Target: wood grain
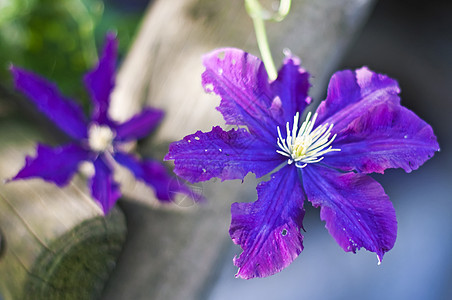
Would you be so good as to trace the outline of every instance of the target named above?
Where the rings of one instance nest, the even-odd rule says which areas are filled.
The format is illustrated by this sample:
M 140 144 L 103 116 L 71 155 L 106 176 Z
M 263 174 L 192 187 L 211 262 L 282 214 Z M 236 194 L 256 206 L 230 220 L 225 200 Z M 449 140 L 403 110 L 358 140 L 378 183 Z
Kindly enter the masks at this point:
M 98 298 L 121 250 L 126 235 L 125 218 L 118 208 L 104 218 L 101 210 L 89 196 L 84 179 L 77 178 L 67 187 L 61 189 L 50 183 L 35 179 L 11 182 L 6 184 L 0 182 L 0 227 L 1 231 L 0 248 L 0 284 L 1 292 L 5 300 L 16 299 L 94 299 Z M 2 122 L 0 129 L 0 178 L 4 179 L 12 176 L 23 166 L 25 154 L 33 154 L 36 141 L 42 138 L 35 129 L 13 122 Z

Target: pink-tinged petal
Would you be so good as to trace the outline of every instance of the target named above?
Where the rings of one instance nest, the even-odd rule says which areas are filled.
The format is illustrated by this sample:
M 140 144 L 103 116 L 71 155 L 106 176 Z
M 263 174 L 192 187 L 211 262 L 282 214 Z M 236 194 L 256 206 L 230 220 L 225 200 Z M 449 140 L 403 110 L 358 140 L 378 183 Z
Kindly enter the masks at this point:
M 17 67 L 11 66 L 10 69 L 14 78 L 16 89 L 22 92 L 31 100 L 44 115 L 52 121 L 64 132 L 74 139 L 82 139 L 87 137 L 87 121 L 80 106 L 63 96 L 56 85 L 33 73 Z
M 395 211 L 393 206 L 380 184 L 367 175 L 354 173 L 341 173 L 335 170 L 315 165 L 309 165 L 302 170 L 303 184 L 308 200 L 316 207 L 321 206 L 320 216 L 326 223 L 326 227 L 331 235 L 344 250 L 355 252 L 362 247 L 377 254 L 379 261 L 383 258 L 384 253 L 393 248 L 396 239 L 397 225 Z
M 332 132 L 335 133 L 341 130 L 354 120 L 373 107 L 385 103 L 389 103 L 400 104 L 399 94 L 400 90 L 396 81 L 384 75 L 376 73 L 364 67 L 355 71 L 346 70 L 335 73 L 332 77 L 329 84 L 327 98 L 319 106 L 317 110 L 318 116 L 316 124 L 328 123 L 334 125 Z
M 280 271 L 289 265 L 303 250 L 303 237 L 300 232 L 305 212 L 303 206 L 304 196 L 297 172 L 297 168 L 290 165 L 273 174 L 270 181 L 260 183 L 257 188 L 258 200 L 253 203 L 234 203 L 231 208 L 232 219 L 230 230 L 230 236 L 234 242 L 242 247 L 244 252 L 234 258 L 234 263 L 239 269 L 236 276 L 246 279 L 270 276 Z
M 205 133 L 199 131 L 194 134 L 186 136 L 183 140 L 170 144 L 169 151 L 164 160 L 174 160 L 175 164 L 174 172 L 179 176 L 191 182 L 205 181 L 215 177 L 225 180 L 234 179 L 243 179 L 247 173 L 251 172 L 255 173 L 257 177 L 261 177 L 274 169 L 286 159 L 283 156 L 276 153 L 276 146 L 271 146 L 257 139 L 243 128 L 235 129 L 226 132 L 219 127 L 213 127 L 212 131 Z
M 306 107 L 311 101 L 311 99 L 308 95 L 308 91 L 310 87 L 309 78 L 310 74 L 300 67 L 300 61 L 297 57 L 287 56 L 284 61 L 283 65 L 279 71 L 277 79 L 271 83 L 271 88 L 275 97 L 272 102 L 271 110 L 274 117 L 278 119 L 278 124 L 284 126 L 287 121 L 292 120 L 294 116 L 297 112 L 302 113 Z
M 221 97 L 221 101 L 220 105 L 217 109 L 221 112 L 227 124 L 236 125 L 246 125 L 252 133 L 258 137 L 274 144 L 276 128 L 279 125 L 276 120 L 272 117 L 270 108 L 274 97 L 271 91 L 267 73 L 263 64 L 258 58 L 238 49 L 225 48 L 216 50 L 208 54 L 203 57 L 203 62 L 206 69 L 202 75 L 202 84 L 206 92 L 213 92 Z
M 80 162 L 89 159 L 90 153 L 86 150 L 75 144 L 70 144 L 53 148 L 43 145 L 38 144 L 37 147 L 36 157 L 27 156 L 26 159 L 25 166 L 11 180 L 24 179 L 38 177 L 56 184 L 61 187 L 67 184 L 77 170 Z
M 115 34 L 109 33 L 106 37 L 106 42 L 102 54 L 96 67 L 84 76 L 84 83 L 91 97 L 93 104 L 92 119 L 100 124 L 109 124 L 108 111 L 111 93 L 115 83 L 115 70 L 116 64 L 118 43 Z
M 94 165 L 95 173 L 90 182 L 91 190 L 92 195 L 95 200 L 99 202 L 103 210 L 104 214 L 108 214 L 108 213 L 113 207 L 116 202 L 121 195 L 118 184 L 114 180 L 113 175 L 113 171 L 111 166 L 104 155 L 99 155 L 97 159 L 93 161 Z
M 325 155 L 324 164 L 344 170 L 353 170 L 365 173 L 377 172 L 382 174 L 386 168 L 403 168 L 407 173 L 416 169 L 435 154 L 433 153 L 440 149 L 431 127 L 414 113 L 406 108 L 394 103 L 384 103 L 369 110 L 353 121 L 338 134 L 333 146 L 340 149 L 340 152 L 331 152 Z
M 120 164 L 128 168 L 134 175 L 137 179 L 141 180 L 154 189 L 157 198 L 162 201 L 166 202 L 174 199 L 175 194 L 181 193 L 189 196 L 196 201 L 203 200 L 202 196 L 191 190 L 181 182 L 170 175 L 164 166 L 159 162 L 151 160 L 146 160 L 140 161 L 133 156 L 122 152 L 117 152 L 114 156 L 115 160 Z
M 121 141 L 125 141 L 134 140 L 145 137 L 156 127 L 163 117 L 164 114 L 162 110 L 147 108 L 124 123 L 116 126 L 116 136 L 115 140 Z

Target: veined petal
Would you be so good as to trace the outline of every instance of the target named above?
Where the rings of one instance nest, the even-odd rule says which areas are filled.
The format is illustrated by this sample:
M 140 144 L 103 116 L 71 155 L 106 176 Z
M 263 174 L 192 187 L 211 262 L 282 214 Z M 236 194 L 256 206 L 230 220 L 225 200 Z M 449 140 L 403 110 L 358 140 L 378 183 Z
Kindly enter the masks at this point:
M 243 179 L 247 173 L 252 172 L 258 177 L 265 175 L 286 160 L 283 156 L 276 153 L 276 147 L 270 146 L 263 142 L 257 139 L 247 131 L 241 128 L 228 131 L 224 131 L 219 127 L 213 127 L 212 131 L 205 133 L 199 131 L 194 134 L 186 136 L 183 140 L 170 144 L 169 151 L 164 160 L 175 160 L 175 167 L 174 172 L 179 176 L 191 182 L 206 181 L 213 177 L 217 177 L 223 180 L 236 179 Z
M 99 124 L 109 124 L 108 111 L 111 93 L 115 83 L 115 71 L 117 55 L 117 49 L 118 43 L 114 34 L 109 32 L 106 37 L 106 43 L 99 61 L 95 68 L 84 76 L 84 82 L 93 102 L 92 119 Z
M 400 104 L 399 94 L 400 90 L 396 81 L 384 75 L 376 73 L 364 67 L 355 71 L 346 70 L 335 73 L 332 77 L 329 84 L 327 98 L 319 106 L 317 110 L 318 115 L 316 125 L 324 123 L 334 124 L 332 131 L 333 134 L 341 130 L 354 120 L 373 107 L 384 103 L 388 103 Z
M 334 143 L 334 147 L 342 151 L 326 153 L 323 163 L 344 170 L 354 170 L 365 173 L 377 172 L 382 174 L 386 168 L 403 168 L 407 173 L 416 169 L 432 156 L 439 148 L 436 138 L 431 127 L 410 110 L 400 105 L 392 103 L 384 103 L 371 109 L 356 119 L 340 132 Z
M 63 96 L 56 85 L 33 73 L 17 67 L 12 66 L 10 69 L 14 78 L 16 88 L 27 96 L 37 107 L 47 117 L 57 125 L 60 129 L 71 137 L 79 140 L 87 137 L 87 121 L 80 106 Z
M 89 159 L 90 153 L 86 150 L 75 144 L 70 144 L 53 148 L 43 145 L 38 144 L 37 147 L 36 157 L 27 156 L 26 159 L 25 166 L 11 179 L 13 180 L 37 177 L 53 182 L 61 187 L 67 184 L 68 182 L 77 170 L 80 162 Z
M 154 189 L 157 198 L 162 201 L 168 201 L 173 200 L 175 195 L 178 193 L 182 193 L 187 195 L 197 201 L 202 199 L 202 196 L 189 189 L 189 188 L 178 180 L 175 180 L 174 176 L 169 175 L 165 167 L 160 163 L 156 161 L 150 160 L 139 161 L 138 159 L 131 155 L 117 151 L 114 156 L 115 160 L 120 164 L 128 168 L 133 173 L 136 178 L 141 180 Z
M 341 247 L 347 252 L 351 251 L 355 252 L 362 247 L 377 254 L 379 261 L 381 261 L 385 252 L 389 251 L 395 243 L 397 231 L 397 222 L 394 208 L 380 184 L 367 175 L 352 173 L 341 173 L 335 170 L 315 165 L 310 165 L 302 170 L 303 185 L 309 201 L 316 207 L 321 206 L 320 216 L 322 220 L 326 221 L 326 228 Z
M 271 114 L 270 108 L 274 97 L 270 89 L 268 76 L 263 63 L 256 57 L 238 49 L 226 48 L 216 50 L 208 54 L 203 57 L 203 62 L 206 69 L 202 75 L 202 84 L 207 92 L 214 92 L 221 97 L 221 103 L 217 109 L 221 112 L 227 124 L 236 125 L 246 125 L 251 133 L 271 143 L 275 143 L 275 131 L 278 124 Z
M 274 97 L 272 102 L 271 111 L 273 115 L 278 121 L 278 125 L 282 127 L 285 126 L 286 122 L 293 119 L 294 116 L 297 112 L 302 113 L 311 100 L 308 96 L 308 91 L 310 87 L 309 78 L 310 74 L 300 67 L 300 60 L 296 57 L 288 55 L 285 59 L 283 65 L 279 71 L 277 79 L 271 83 L 271 87 Z
M 142 111 L 127 121 L 121 124 L 116 126 L 116 136 L 115 140 L 121 141 L 125 141 L 134 140 L 147 136 L 157 125 L 162 119 L 164 114 L 162 110 L 157 109 L 147 108 Z
M 117 183 L 114 181 L 112 168 L 104 156 L 105 155 L 99 155 L 97 159 L 93 161 L 94 165 L 95 173 L 90 182 L 91 188 L 91 192 L 94 199 L 99 202 L 103 210 L 104 214 L 107 214 L 112 208 L 121 194 Z
M 234 258 L 234 263 L 239 269 L 236 276 L 246 279 L 270 276 L 280 271 L 289 265 L 303 250 L 303 237 L 300 232 L 305 212 L 303 206 L 304 197 L 296 166 L 286 166 L 273 175 L 270 181 L 260 183 L 257 188 L 258 200 L 253 203 L 234 203 L 231 208 L 232 219 L 230 230 L 230 236 L 234 242 L 242 247 L 244 252 Z

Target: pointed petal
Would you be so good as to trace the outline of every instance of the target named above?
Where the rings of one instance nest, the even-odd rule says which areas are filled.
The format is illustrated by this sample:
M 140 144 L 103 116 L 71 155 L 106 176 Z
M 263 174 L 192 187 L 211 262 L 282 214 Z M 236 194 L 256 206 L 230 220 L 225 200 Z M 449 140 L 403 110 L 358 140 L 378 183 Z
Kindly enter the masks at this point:
M 85 85 L 91 97 L 93 104 L 92 119 L 100 124 L 109 124 L 108 111 L 111 93 L 115 83 L 115 68 L 116 64 L 118 43 L 114 34 L 109 32 L 106 37 L 106 43 L 99 61 L 96 67 L 91 71 L 85 75 L 84 80 Z
M 275 168 L 285 160 L 283 156 L 276 153 L 276 147 L 270 147 L 265 143 L 256 139 L 248 132 L 244 129 L 233 129 L 227 132 L 223 131 L 220 127 L 213 127 L 211 132 L 204 133 L 199 131 L 192 135 L 186 136 L 183 140 L 170 144 L 169 151 L 164 160 L 175 160 L 175 167 L 174 172 L 179 176 L 191 182 L 205 181 L 215 177 L 221 178 L 222 180 L 235 179 L 243 179 L 247 173 L 251 172 L 255 173 L 257 177 L 261 177 Z
M 216 50 L 208 54 L 203 57 L 203 62 L 206 69 L 202 75 L 202 83 L 206 92 L 214 92 L 221 97 L 221 101 L 220 105 L 217 109 L 221 112 L 227 124 L 236 125 L 246 125 L 251 133 L 255 134 L 258 137 L 273 143 L 276 132 L 277 122 L 271 115 L 269 110 L 272 104 L 273 97 L 268 80 L 268 76 L 263 64 L 258 58 L 251 55 L 238 49 L 225 48 Z
M 407 172 L 415 170 L 427 160 L 433 156 L 434 152 L 440 149 L 431 127 L 410 110 L 397 104 L 385 103 L 371 109 L 356 119 L 340 132 L 334 143 L 334 147 L 342 150 L 338 152 L 331 152 L 325 155 L 324 164 L 344 170 L 355 170 L 359 172 L 370 173 L 374 172 L 383 173 L 386 168 L 402 168 Z
M 310 87 L 309 78 L 310 74 L 300 67 L 300 60 L 296 57 L 290 55 L 285 58 L 283 65 L 279 71 L 277 79 L 271 83 L 273 94 L 277 96 L 273 100 L 271 108 L 273 116 L 278 119 L 278 126 L 284 126 L 286 122 L 292 120 L 295 114 L 298 112 L 302 114 L 306 107 L 311 101 L 311 99 L 308 95 L 308 91 Z
M 377 254 L 379 261 L 381 261 L 385 252 L 389 251 L 395 243 L 397 231 L 397 222 L 394 208 L 380 184 L 367 175 L 352 173 L 340 173 L 331 169 L 315 165 L 310 165 L 302 169 L 303 185 L 309 201 L 316 207 L 321 206 L 320 215 L 322 220 L 326 221 L 326 228 L 341 247 L 347 252 L 351 251 L 355 252 L 362 247 Z
M 273 174 L 270 181 L 260 183 L 257 188 L 258 200 L 253 203 L 234 203 L 231 208 L 232 218 L 230 230 L 230 236 L 234 242 L 242 247 L 243 251 L 240 256 L 234 258 L 234 263 L 239 269 L 236 276 L 246 279 L 270 276 L 280 271 L 286 267 L 300 254 L 303 249 L 302 241 L 303 237 L 300 232 L 305 211 L 303 207 L 304 196 L 296 168 L 292 166 L 288 166 Z
M 149 108 L 144 110 L 127 121 L 126 122 L 116 126 L 116 136 L 115 140 L 120 141 L 126 141 L 135 140 L 147 136 L 157 125 L 163 117 L 164 114 L 163 111 L 156 109 Z
M 37 107 L 44 115 L 52 121 L 64 132 L 74 139 L 82 139 L 87 137 L 87 121 L 80 106 L 63 96 L 56 85 L 33 73 L 17 67 L 11 66 L 10 69 L 14 78 L 16 89 L 25 94 Z
M 189 189 L 188 187 L 178 180 L 177 180 L 167 172 L 166 168 L 159 162 L 151 160 L 146 160 L 140 161 L 133 156 L 122 152 L 117 152 L 114 156 L 115 160 L 120 164 L 128 168 L 133 173 L 136 178 L 141 180 L 154 189 L 157 198 L 162 201 L 169 201 L 174 199 L 174 197 L 178 192 L 189 196 L 196 201 L 203 199 L 202 196 Z
M 56 184 L 61 187 L 67 184 L 77 170 L 80 162 L 89 159 L 90 153 L 79 146 L 75 144 L 70 144 L 53 148 L 43 145 L 37 144 L 37 150 L 36 157 L 27 156 L 25 166 L 10 180 L 24 179 L 38 177 Z
M 328 88 L 328 94 L 326 100 L 321 103 L 317 110 L 318 116 L 316 124 L 320 124 L 325 123 L 334 124 L 333 133 L 340 131 L 356 118 L 373 107 L 382 103 L 388 103 L 400 104 L 399 94 L 400 90 L 396 81 L 384 75 L 376 73 L 364 67 L 353 72 L 349 70 L 341 71 L 334 74 L 331 79 Z
M 95 173 L 91 180 L 90 184 L 91 188 L 91 192 L 94 199 L 99 202 L 103 210 L 104 214 L 108 214 L 108 213 L 113 207 L 117 200 L 121 196 L 118 184 L 114 181 L 112 168 L 104 155 L 99 155 L 97 159 L 93 161 L 94 165 Z

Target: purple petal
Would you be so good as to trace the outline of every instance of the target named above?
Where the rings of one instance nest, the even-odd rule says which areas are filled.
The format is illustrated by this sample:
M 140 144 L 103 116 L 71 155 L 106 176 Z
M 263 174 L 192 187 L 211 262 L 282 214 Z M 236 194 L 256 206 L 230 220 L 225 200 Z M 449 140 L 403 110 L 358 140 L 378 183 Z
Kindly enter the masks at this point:
M 369 173 L 374 172 L 383 173 L 386 168 L 402 168 L 407 172 L 415 170 L 427 160 L 433 156 L 434 152 L 440 149 L 431 127 L 410 110 L 397 104 L 385 103 L 371 109 L 349 124 L 345 129 L 338 133 L 338 136 L 334 142 L 334 148 L 340 148 L 341 152 L 331 152 L 325 156 L 324 164 L 345 170 L 355 170 L 359 172 Z
M 273 174 L 270 181 L 260 183 L 257 188 L 258 200 L 253 203 L 234 203 L 231 208 L 232 218 L 230 230 L 230 236 L 234 242 L 242 247 L 243 253 L 238 257 L 234 257 L 234 263 L 239 269 L 236 276 L 246 279 L 273 275 L 288 266 L 303 250 L 303 237 L 300 232 L 305 211 L 303 207 L 304 196 L 295 166 L 288 166 Z
M 106 35 L 106 44 L 103 50 L 102 55 L 96 67 L 84 76 L 84 82 L 94 104 L 92 114 L 92 119 L 100 124 L 109 124 L 108 111 L 110 99 L 110 95 L 114 86 L 115 78 L 115 68 L 116 64 L 118 43 L 114 34 L 110 33 Z
M 367 175 L 352 173 L 341 173 L 332 169 L 314 165 L 309 165 L 302 170 L 303 184 L 309 201 L 316 207 L 321 206 L 320 216 L 322 220 L 326 221 L 326 227 L 330 233 L 341 247 L 347 252 L 351 251 L 355 252 L 362 247 L 377 254 L 379 261 L 381 261 L 385 252 L 389 251 L 394 246 L 397 232 L 397 222 L 394 208 L 380 184 Z
M 164 160 L 175 160 L 175 167 L 174 172 L 179 176 L 191 182 L 205 181 L 215 177 L 221 178 L 222 180 L 235 179 L 243 179 L 247 173 L 251 172 L 255 173 L 257 177 L 263 176 L 275 168 L 286 159 L 283 156 L 276 153 L 276 148 L 256 139 L 248 132 L 244 129 L 233 129 L 227 132 L 223 131 L 220 127 L 213 127 L 211 132 L 204 133 L 199 131 L 192 135 L 186 136 L 183 140 L 170 144 L 169 151 Z
M 91 187 L 91 191 L 93 198 L 101 204 L 104 214 L 107 214 L 112 208 L 121 194 L 119 190 L 118 184 L 114 181 L 112 168 L 106 157 L 103 155 L 99 155 L 97 159 L 93 161 L 94 165 L 95 173 L 90 182 Z
M 274 97 L 270 88 L 267 73 L 263 64 L 258 58 L 247 53 L 241 50 L 225 48 L 216 50 L 208 54 L 203 57 L 203 62 L 206 69 L 202 76 L 202 83 L 206 92 L 214 92 L 221 97 L 221 101 L 220 105 L 217 109 L 221 112 L 227 124 L 236 125 L 246 125 L 250 132 L 263 139 L 273 143 L 278 124 L 276 120 L 272 117 L 270 108 Z
M 115 140 L 122 141 L 126 141 L 135 140 L 146 136 L 153 130 L 163 117 L 164 114 L 163 111 L 156 109 L 149 108 L 144 110 L 127 121 L 117 126 L 116 127 L 116 136 Z
M 181 193 L 189 196 L 193 199 L 197 201 L 202 199 L 202 196 L 189 189 L 188 187 L 172 176 L 168 174 L 166 169 L 160 162 L 149 160 L 140 161 L 133 156 L 118 151 L 114 156 L 115 160 L 120 164 L 128 168 L 133 173 L 136 178 L 141 180 L 154 189 L 157 198 L 162 201 L 168 201 L 173 200 L 176 194 Z
M 80 162 L 89 159 L 90 153 L 86 150 L 75 144 L 70 144 L 63 146 L 53 148 L 43 145 L 38 144 L 36 157 L 27 156 L 25 165 L 12 180 L 23 179 L 37 177 L 53 182 L 61 187 L 67 184 L 77 170 Z
M 287 56 L 284 61 L 284 63 L 278 74 L 278 78 L 273 82 L 271 83 L 272 91 L 277 97 L 273 99 L 271 109 L 274 116 L 278 116 L 278 124 L 283 127 L 287 121 L 292 120 L 294 116 L 297 112 L 302 113 L 311 100 L 308 96 L 308 91 L 310 87 L 309 80 L 309 73 L 300 67 L 300 61 L 297 57 Z
M 77 139 L 82 139 L 87 137 L 87 121 L 80 106 L 68 99 L 64 98 L 56 85 L 33 73 L 17 67 L 11 66 L 10 69 L 14 78 L 16 88 L 27 96 L 37 107 L 37 108 L 51 120 L 63 131 L 71 137 Z
M 396 81 L 384 75 L 375 73 L 364 67 L 353 72 L 349 70 L 341 71 L 334 74 L 331 79 L 328 88 L 328 94 L 326 100 L 321 103 L 317 110 L 318 116 L 316 124 L 328 123 L 334 125 L 332 132 L 335 133 L 341 130 L 354 120 L 375 106 L 384 103 L 391 103 L 400 104 L 400 99 L 398 95 L 400 90 Z

